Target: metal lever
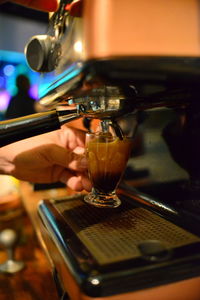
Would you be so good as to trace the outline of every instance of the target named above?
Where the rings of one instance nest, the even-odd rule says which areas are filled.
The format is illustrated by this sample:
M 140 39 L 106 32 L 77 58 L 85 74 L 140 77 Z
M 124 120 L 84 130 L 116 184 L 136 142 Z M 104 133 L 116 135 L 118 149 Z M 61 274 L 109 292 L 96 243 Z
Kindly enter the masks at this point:
M 78 112 L 76 108 L 72 110 L 67 110 L 61 111 L 53 110 L 45 112 L 33 114 L 23 117 L 0 122 L 0 147 L 4 146 L 11 143 L 27 138 L 48 132 L 59 129 L 61 125 L 81 117 Z

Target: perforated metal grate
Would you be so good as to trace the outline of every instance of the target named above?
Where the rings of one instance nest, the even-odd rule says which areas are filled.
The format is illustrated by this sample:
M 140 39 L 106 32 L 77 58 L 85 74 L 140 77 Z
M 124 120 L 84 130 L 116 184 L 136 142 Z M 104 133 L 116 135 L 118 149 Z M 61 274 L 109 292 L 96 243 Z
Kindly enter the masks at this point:
M 127 205 L 126 207 L 123 206 L 119 209 L 101 209 L 90 206 L 79 200 L 74 199 L 63 202 L 62 201 L 53 205 L 63 214 L 66 222 L 77 235 L 82 242 L 101 265 L 125 260 L 138 257 L 142 255 L 138 247 L 138 245 L 147 240 L 158 240 L 165 245 L 166 249 L 172 250 L 171 249 L 200 241 L 200 238 L 181 228 L 153 213 L 143 208 L 134 208 Z

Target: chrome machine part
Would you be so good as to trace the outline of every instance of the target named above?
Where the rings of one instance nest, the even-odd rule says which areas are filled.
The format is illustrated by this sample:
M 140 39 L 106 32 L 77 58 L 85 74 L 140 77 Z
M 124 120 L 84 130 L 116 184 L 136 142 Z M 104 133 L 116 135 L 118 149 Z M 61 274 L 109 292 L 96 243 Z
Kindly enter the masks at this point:
M 78 105 L 80 113 L 89 118 L 97 118 L 102 120 L 109 119 L 114 119 L 127 114 L 131 112 L 135 109 L 133 101 L 125 96 L 121 88 L 116 86 L 105 86 L 101 88 L 93 89 L 88 95 L 84 97 L 71 99 L 68 103 L 70 104 L 74 104 Z
M 27 45 L 25 50 L 27 61 L 31 69 L 37 72 L 51 72 L 57 67 L 59 59 L 61 52 L 61 48 L 59 44 L 56 40 L 55 37 L 47 35 L 39 35 L 31 38 L 31 39 Z
M 62 50 L 61 52 L 60 36 L 62 35 L 64 26 L 65 19 L 64 8 L 65 6 L 63 2 L 60 6 L 58 15 L 54 16 L 53 21 L 51 27 L 46 35 L 40 35 L 34 36 L 30 39 L 25 48 L 25 55 L 28 63 L 31 69 L 37 72 L 50 72 L 55 70 L 58 66 L 60 59 Z
M 25 53 L 29 66 L 37 72 L 47 73 L 51 72 L 53 80 L 49 82 L 48 87 L 41 88 L 39 94 L 41 104 L 49 109 L 55 109 L 59 105 L 75 104 L 81 115 L 88 118 L 95 118 L 103 120 L 116 118 L 123 115 L 131 112 L 135 110 L 134 101 L 136 94 L 135 89 L 130 87 L 126 82 L 126 89 L 131 90 L 131 93 L 124 93 L 124 87 L 120 86 L 120 82 L 115 83 L 105 82 L 98 76 L 93 79 L 93 68 L 89 71 L 86 63 L 85 52 L 85 47 L 83 39 L 83 20 L 80 14 L 74 14 L 72 11 L 73 2 L 69 5 L 66 0 L 61 0 L 57 12 L 52 15 L 50 19 L 47 34 L 35 36 L 30 40 L 25 49 Z

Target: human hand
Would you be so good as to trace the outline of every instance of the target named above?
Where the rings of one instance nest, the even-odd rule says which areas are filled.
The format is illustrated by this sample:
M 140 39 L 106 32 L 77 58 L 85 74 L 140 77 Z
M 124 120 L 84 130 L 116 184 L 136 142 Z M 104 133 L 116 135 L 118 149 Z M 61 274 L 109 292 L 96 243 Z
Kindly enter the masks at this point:
M 71 128 L 65 125 L 59 130 L 37 136 L 11 144 L 4 147 L 0 148 L 0 173 L 11 175 L 21 180 L 37 183 L 51 183 L 59 181 L 63 182 L 73 190 L 80 191 L 84 189 L 88 191 L 91 189 L 91 184 L 87 176 L 87 167 L 86 160 L 84 156 L 85 132 L 80 130 Z
M 52 12 L 57 10 L 58 6 L 58 1 L 56 0 L 11 0 L 11 2 L 15 2 L 17 4 L 29 7 L 30 8 L 37 9 L 35 10 L 40 10 L 48 12 Z M 4 0 L 0 0 L 0 4 L 1 4 L 7 1 Z

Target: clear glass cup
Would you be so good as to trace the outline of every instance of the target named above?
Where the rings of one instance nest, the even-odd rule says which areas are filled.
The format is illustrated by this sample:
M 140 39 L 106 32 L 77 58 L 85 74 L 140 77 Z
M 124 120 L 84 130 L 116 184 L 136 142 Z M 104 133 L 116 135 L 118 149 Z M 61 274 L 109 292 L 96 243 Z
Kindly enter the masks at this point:
M 109 207 L 114 208 L 119 206 L 121 202 L 116 193 L 116 189 L 125 170 L 130 154 L 132 147 L 132 138 L 127 138 L 119 139 L 119 138 L 110 134 L 98 133 L 88 133 L 86 136 L 86 153 L 88 161 L 88 169 L 89 177 L 92 183 L 93 187 L 91 193 L 87 194 L 84 199 L 87 203 L 94 205 L 98 207 Z

